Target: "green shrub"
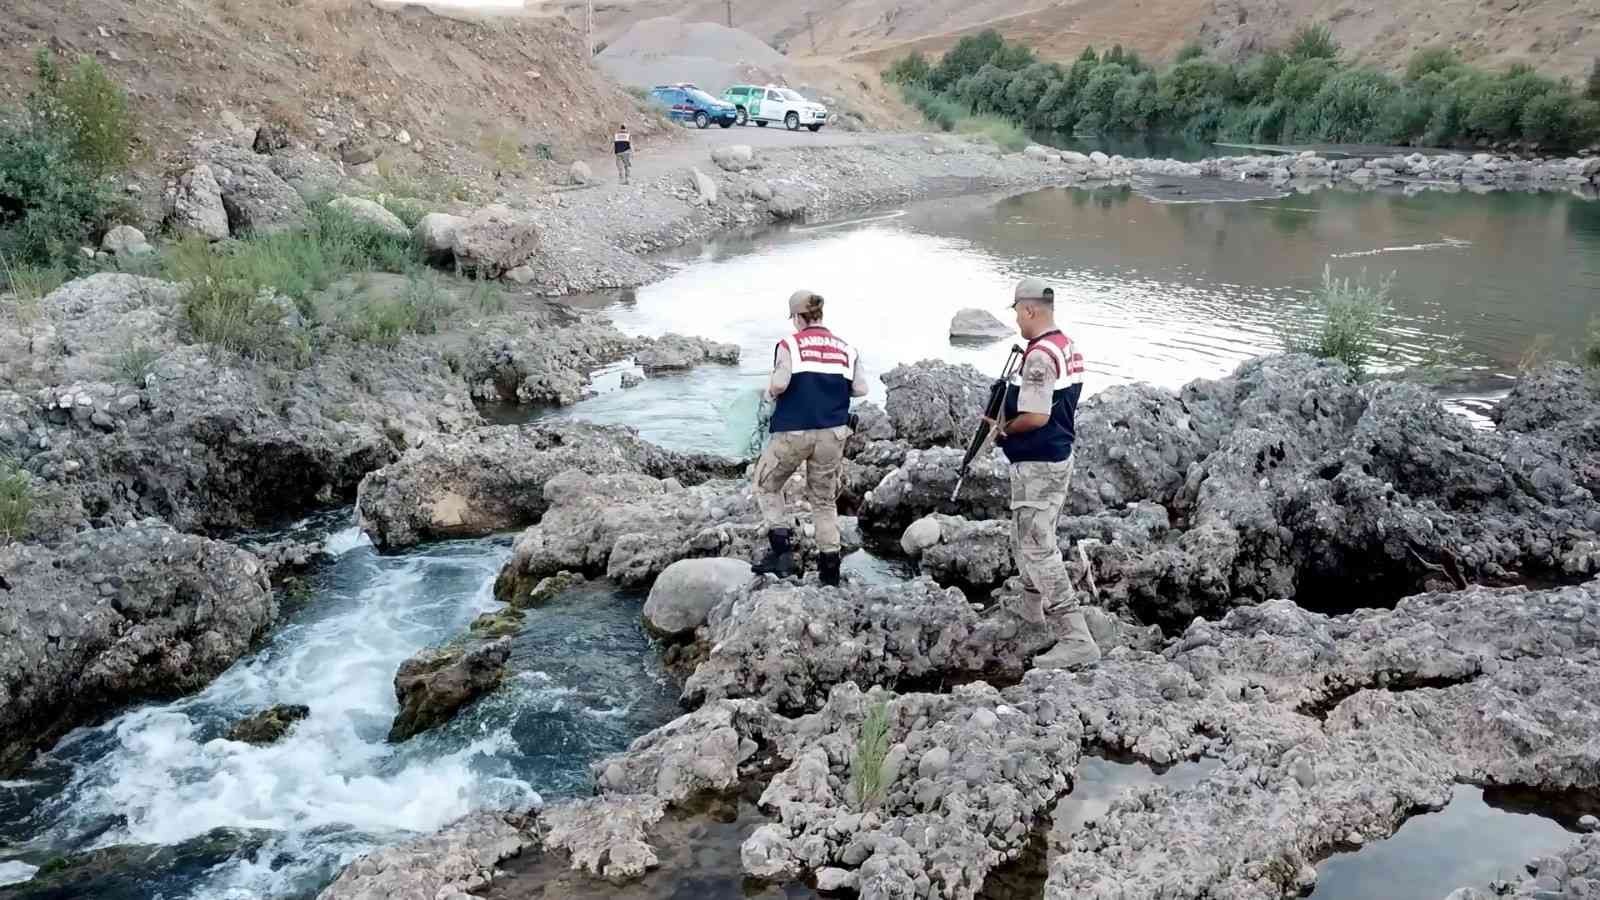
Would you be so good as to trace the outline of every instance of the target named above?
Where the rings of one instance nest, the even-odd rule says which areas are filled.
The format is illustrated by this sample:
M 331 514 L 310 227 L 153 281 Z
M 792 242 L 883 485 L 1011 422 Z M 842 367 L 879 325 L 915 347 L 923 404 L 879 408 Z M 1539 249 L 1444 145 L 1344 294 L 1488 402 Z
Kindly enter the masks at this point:
M 407 335 L 436 333 L 454 309 L 448 292 L 441 283 L 437 274 L 430 271 L 418 271 L 410 275 L 404 288 L 396 295 L 379 297 L 365 296 L 354 305 L 351 317 L 346 324 L 346 333 L 352 340 L 391 348 Z
M 1383 354 L 1386 349 L 1382 342 L 1383 324 L 1392 311 L 1391 292 L 1394 274 L 1381 278 L 1375 287 L 1368 285 L 1364 269 L 1359 279 L 1337 279 L 1332 276 L 1331 267 L 1325 267 L 1322 286 L 1315 302 L 1313 314 L 1308 320 L 1288 326 L 1281 335 L 1286 350 L 1342 361 L 1358 379 L 1365 376 L 1371 363 Z
M 1586 84 L 1586 96 L 1593 101 L 1600 102 L 1600 58 L 1597 58 L 1594 62 L 1589 73 Z
M 1313 102 L 1318 114 L 1317 138 L 1337 142 L 1359 142 L 1369 138 L 1387 104 L 1396 91 L 1394 83 L 1383 73 L 1368 69 L 1348 69 L 1340 72 L 1327 81 Z
M 965 36 L 958 41 L 956 45 L 944 54 L 937 66 L 934 66 L 927 80 L 929 87 L 936 91 L 942 91 L 953 85 L 963 77 L 974 74 L 982 67 L 992 62 L 995 54 L 1001 50 L 1005 42 L 998 32 L 991 28 L 977 34 Z
M 873 808 L 881 801 L 888 787 L 884 780 L 883 764 L 889 748 L 889 723 L 886 702 L 879 701 L 869 708 L 859 730 L 855 748 L 850 764 L 850 798 L 856 810 L 863 811 Z
M 33 487 L 30 475 L 15 460 L 0 458 L 0 544 L 21 539 L 26 533 L 29 519 L 34 507 Z
M 1587 336 L 1586 345 L 1583 351 L 1583 360 L 1586 365 L 1592 368 L 1600 368 L 1600 315 L 1590 319 Z
M 1417 51 L 1407 65 L 1405 78 L 1409 82 L 1418 82 L 1428 75 L 1449 70 L 1460 65 L 1460 59 L 1452 49 L 1445 47 L 1429 47 Z
M 1320 91 L 1337 70 L 1336 64 L 1327 59 L 1313 59 L 1293 62 L 1284 66 L 1274 87 L 1273 94 L 1279 100 L 1292 106 L 1309 103 Z
M 927 82 L 932 72 L 932 68 L 923 54 L 915 51 L 894 62 L 883 74 L 884 79 L 889 82 L 902 85 L 921 85 Z
M 1191 41 L 1181 48 L 1175 59 L 1176 63 L 1181 64 L 1193 60 L 1201 59 L 1205 57 L 1205 49 L 1197 42 Z
M 160 357 L 160 352 L 151 346 L 143 344 L 129 345 L 118 354 L 115 365 L 118 373 L 129 383 L 143 388 L 147 377 Z
M 1127 72 L 1118 64 L 1102 64 L 1096 70 L 1078 99 L 1080 119 L 1094 114 L 1102 122 L 1113 122 L 1116 112 L 1116 96 L 1128 79 Z
M 1301 26 L 1294 34 L 1285 52 L 1290 61 L 1299 62 L 1320 59 L 1334 60 L 1339 56 L 1340 48 L 1333 38 L 1331 30 L 1326 24 Z
M 0 251 L 20 266 L 67 267 L 82 266 L 77 248 L 92 241 L 93 235 L 107 224 L 117 201 L 111 190 L 76 159 L 66 135 L 35 126 L 18 129 L 0 123 Z
M 1522 138 L 1549 145 L 1570 146 L 1576 142 L 1582 125 L 1579 116 L 1580 111 L 1572 102 L 1571 97 L 1556 90 L 1551 90 L 1532 98 L 1522 110 L 1519 122 Z
M 107 74 L 101 65 L 91 57 L 83 56 L 65 77 L 61 75 L 51 54 L 41 48 L 36 55 L 36 89 L 29 99 L 30 111 L 36 125 L 65 137 L 75 159 L 95 178 L 121 170 L 129 162 L 135 130 L 124 92 Z
M 1276 51 L 1270 51 L 1250 61 L 1240 70 L 1237 87 L 1238 99 L 1244 102 L 1255 100 L 1269 101 L 1273 98 L 1277 83 L 1288 63 L 1284 56 Z
M 32 337 L 42 314 L 40 301 L 64 283 L 68 277 L 66 270 L 59 267 L 40 267 L 15 264 L 4 252 L 0 252 L 0 275 L 3 279 L 0 289 L 10 295 L 10 307 L 20 333 L 30 340 L 30 353 Z

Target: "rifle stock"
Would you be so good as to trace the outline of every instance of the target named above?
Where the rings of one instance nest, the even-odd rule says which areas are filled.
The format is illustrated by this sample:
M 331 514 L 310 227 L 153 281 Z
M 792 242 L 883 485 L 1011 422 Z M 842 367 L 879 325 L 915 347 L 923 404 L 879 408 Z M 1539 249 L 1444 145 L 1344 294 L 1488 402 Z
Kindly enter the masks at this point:
M 984 408 L 984 418 L 979 423 L 966 451 L 958 472 L 958 479 L 951 496 L 951 502 L 955 502 L 972 462 L 983 449 L 991 435 L 991 421 L 998 422 L 1003 413 L 1006 393 L 1009 382 L 1019 368 L 1025 351 L 1020 345 L 1013 345 L 1000 377 L 991 385 L 989 398 Z

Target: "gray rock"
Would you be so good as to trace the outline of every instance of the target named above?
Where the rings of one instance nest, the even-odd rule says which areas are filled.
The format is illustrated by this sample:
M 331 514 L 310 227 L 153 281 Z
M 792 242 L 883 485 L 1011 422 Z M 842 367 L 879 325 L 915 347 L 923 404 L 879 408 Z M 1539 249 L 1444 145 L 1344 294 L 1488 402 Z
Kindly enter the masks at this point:
M 534 269 L 527 265 L 520 265 L 505 272 L 501 277 L 506 281 L 519 285 L 526 285 L 535 281 L 538 276 Z
M 1580 829 L 1587 832 L 1595 832 L 1600 831 L 1600 819 L 1593 815 L 1587 814 L 1580 817 L 1578 824 Z
M 856 890 L 858 881 L 856 873 L 848 870 L 834 867 L 823 867 L 816 872 L 817 888 L 822 893 L 839 893 Z
M 436 263 L 447 262 L 453 258 L 455 246 L 455 233 L 467 221 L 463 217 L 442 213 L 430 213 L 423 216 L 418 222 L 413 231 L 413 239 L 430 261 Z
M 262 235 L 304 228 L 309 214 L 306 203 L 299 193 L 273 171 L 267 159 L 248 150 L 223 144 L 202 145 L 197 151 L 209 166 L 220 188 L 230 230 L 235 236 Z
M 901 538 L 901 549 L 910 557 L 917 558 L 925 551 L 938 544 L 942 536 L 942 528 L 940 519 L 933 516 L 925 516 L 915 522 L 906 529 Z
M 711 156 L 713 163 L 720 169 L 730 172 L 740 172 L 748 168 L 757 168 L 753 148 L 749 145 L 741 144 L 714 147 Z
M 235 724 L 226 735 L 227 739 L 260 746 L 274 743 L 283 738 L 295 723 L 309 716 L 310 711 L 308 705 L 280 704 L 248 717 Z
M 374 900 L 378 898 L 434 900 L 438 898 L 457 899 L 492 882 L 499 864 L 540 843 L 536 821 L 522 814 L 503 812 L 478 812 L 453 822 L 436 833 L 367 854 L 345 868 L 335 880 L 318 895 L 318 900 Z
M 1053 154 L 1050 149 L 1041 145 L 1031 144 L 1023 149 L 1023 155 L 1027 158 L 1042 162 L 1048 161 Z
M 942 774 L 949 766 L 950 758 L 949 750 L 941 746 L 934 746 L 924 752 L 918 763 L 918 776 L 924 778 L 935 778 Z
M 274 122 L 266 122 L 256 128 L 251 145 L 253 151 L 258 154 L 267 155 L 276 153 L 289 147 L 291 143 L 288 130 L 282 123 Z
M 198 236 L 213 242 L 229 237 L 229 218 L 223 203 L 221 187 L 209 166 L 199 163 L 180 176 L 169 212 L 170 227 L 179 237 Z
M 707 362 L 713 362 L 730 365 L 737 364 L 740 356 L 740 349 L 734 344 L 713 342 L 705 339 L 669 333 L 657 339 L 641 339 L 633 355 L 635 363 L 648 373 L 664 371 L 685 370 Z
M 700 204 L 706 206 L 715 206 L 718 201 L 718 189 L 716 181 L 711 177 L 702 172 L 697 168 L 691 169 L 692 182 Z
M 988 397 L 993 378 L 985 376 L 969 365 L 953 365 L 934 360 L 926 360 L 912 365 L 898 366 L 880 377 L 887 387 L 886 410 L 898 438 L 917 448 L 945 445 L 964 445 L 974 432 Z
M 593 174 L 588 164 L 581 160 L 572 163 L 569 169 L 569 177 L 574 184 L 581 185 L 587 185 L 593 181 Z
M 632 429 L 572 423 L 556 425 L 500 426 L 475 429 L 462 434 L 437 436 L 362 479 L 357 495 L 358 522 L 381 547 L 403 548 L 428 539 L 482 535 L 535 523 L 549 507 L 544 488 L 558 474 L 573 470 L 595 475 L 631 472 L 674 478 L 691 484 L 740 472 L 740 464 L 711 457 L 666 452 L 640 439 Z
M 749 189 L 750 195 L 755 199 L 764 203 L 768 203 L 774 199 L 774 191 L 770 184 L 764 181 L 756 181 L 750 184 Z
M 269 167 L 286 183 L 309 202 L 313 200 L 338 193 L 345 174 L 339 163 L 308 152 L 280 150 L 273 153 L 267 160 Z
M 805 195 L 794 189 L 785 187 L 781 190 L 775 189 L 774 195 L 767 203 L 768 212 L 775 221 L 800 221 L 806 218 L 809 202 Z
M 997 340 L 1014 334 L 1016 330 L 985 310 L 974 308 L 966 308 L 957 312 L 952 319 L 949 334 L 952 341 L 988 341 Z
M 704 624 L 711 609 L 724 603 L 731 603 L 748 590 L 754 578 L 747 562 L 733 559 L 713 558 L 680 560 L 667 567 L 653 584 L 643 610 L 644 623 L 653 632 L 666 636 L 677 636 L 689 633 Z
M 395 692 L 400 707 L 388 735 L 389 742 L 400 742 L 445 723 L 466 705 L 499 685 L 510 653 L 510 638 L 502 638 L 488 643 L 467 643 L 434 650 L 425 650 L 402 663 L 395 677 Z
M 109 230 L 102 240 L 101 247 L 104 251 L 120 257 L 142 256 L 154 252 L 143 233 L 137 229 L 126 225 L 119 225 Z
M 17 542 L 0 549 L 0 700 L 0 774 L 16 771 L 35 749 L 45 749 L 72 727 L 103 718 L 127 703 L 197 690 L 243 655 L 274 621 L 278 608 L 261 565 L 252 555 L 227 544 L 181 533 L 154 522 L 136 526 L 85 531 L 52 548 Z
M 330 202 L 330 207 L 346 214 L 356 221 L 371 225 L 387 234 L 401 238 L 408 238 L 412 233 L 397 216 L 376 202 L 363 198 L 347 196 L 341 196 Z
M 586 872 L 616 885 L 637 879 L 658 865 L 658 858 L 648 839 L 650 829 L 663 817 L 664 803 L 655 797 L 624 797 L 612 795 L 562 804 L 545 811 L 539 819 L 545 827 L 544 845 L 547 849 L 565 851 L 570 855 L 572 869 Z
M 604 794 L 648 794 L 668 803 L 678 803 L 705 792 L 726 792 L 740 784 L 741 776 L 754 773 L 756 762 L 746 748 L 764 741 L 776 726 L 773 715 L 760 704 L 752 701 L 726 701 L 710 703 L 636 739 L 625 752 L 590 765 L 598 788 Z
M 605 576 L 627 586 L 645 587 L 673 563 L 684 558 L 715 556 L 751 560 L 757 548 L 766 546 L 766 530 L 747 480 L 730 481 L 712 480 L 686 488 L 675 479 L 662 480 L 643 474 L 587 474 L 570 470 L 545 484 L 545 498 L 549 507 L 539 522 L 520 535 L 496 585 L 501 597 L 552 572 L 567 570 Z M 802 510 L 798 549 L 802 561 L 809 560 L 817 552 Z M 846 553 L 859 547 L 860 536 L 851 517 L 840 517 Z M 801 510 L 804 488 L 798 475 L 785 489 L 792 509 Z
M 503 205 L 491 205 L 475 212 L 456 226 L 452 246 L 457 267 L 463 272 L 483 278 L 495 278 L 512 269 L 529 263 L 541 247 L 541 229 L 535 216 L 530 212 L 518 211 Z

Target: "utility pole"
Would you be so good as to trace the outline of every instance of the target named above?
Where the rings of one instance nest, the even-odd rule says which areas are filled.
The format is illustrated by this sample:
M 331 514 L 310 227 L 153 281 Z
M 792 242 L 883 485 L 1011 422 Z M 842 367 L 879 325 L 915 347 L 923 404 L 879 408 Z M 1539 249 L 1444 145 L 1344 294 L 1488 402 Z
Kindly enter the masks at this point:
M 594 43 L 593 30 L 594 26 L 593 11 L 593 0 L 586 0 L 586 30 L 589 60 L 592 60 L 594 56 Z
M 732 29 L 733 25 L 732 11 L 733 5 L 733 0 L 724 0 L 726 19 L 726 26 Z
M 808 10 L 805 14 L 806 22 L 809 35 L 810 46 L 812 54 L 816 55 L 816 50 L 814 24 L 814 16 L 812 12 Z

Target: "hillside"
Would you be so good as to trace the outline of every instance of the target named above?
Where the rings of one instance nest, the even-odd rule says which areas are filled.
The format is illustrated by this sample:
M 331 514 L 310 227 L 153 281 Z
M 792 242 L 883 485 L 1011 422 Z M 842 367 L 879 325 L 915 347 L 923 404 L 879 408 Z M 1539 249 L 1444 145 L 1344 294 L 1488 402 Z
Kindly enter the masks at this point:
M 618 118 L 628 118 L 645 134 L 657 126 L 638 112 L 637 101 L 585 61 L 584 39 L 563 20 L 521 14 L 484 17 L 434 11 L 415 5 L 380 7 L 363 0 L 6 0 L 6 21 L 0 28 L 0 94 L 19 99 L 29 90 L 36 48 L 95 56 L 128 91 L 139 123 L 141 170 L 158 171 L 197 132 L 217 136 L 240 124 L 281 123 L 299 140 L 330 156 L 340 145 L 372 149 L 398 172 L 446 173 L 475 181 L 490 168 L 480 149 L 488 136 L 520 149 L 526 158 L 571 159 L 604 146 Z
M 795 54 L 843 57 L 878 65 L 913 48 L 938 55 L 965 34 L 993 26 L 1008 38 L 1030 42 L 1048 58 L 1071 59 L 1089 45 L 1105 47 L 1119 42 L 1151 59 L 1168 60 L 1191 39 L 1230 55 L 1282 43 L 1299 25 L 1312 22 L 1329 22 L 1338 40 L 1354 57 L 1386 66 L 1401 66 L 1415 49 L 1437 43 L 1453 44 L 1471 61 L 1494 67 L 1525 61 L 1557 75 L 1582 76 L 1600 53 L 1600 6 L 1589 0 L 1185 0 L 931 0 L 914 4 L 901 0 L 794 0 L 782 3 L 733 0 L 733 24 Z M 724 0 L 613 0 L 596 6 L 598 37 L 614 37 L 636 20 L 674 14 L 687 20 L 725 22 Z

